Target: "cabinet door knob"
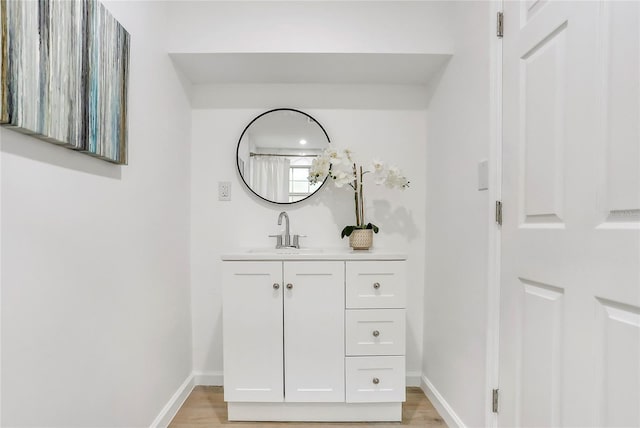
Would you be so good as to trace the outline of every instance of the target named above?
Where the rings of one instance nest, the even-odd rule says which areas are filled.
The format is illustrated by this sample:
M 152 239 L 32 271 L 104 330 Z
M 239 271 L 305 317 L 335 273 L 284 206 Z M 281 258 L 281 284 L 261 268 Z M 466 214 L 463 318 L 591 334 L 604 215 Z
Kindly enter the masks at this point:
M 280 284 L 276 283 L 273 284 L 273 289 L 278 290 L 280 286 Z
M 374 330 L 372 334 L 373 334 L 374 337 L 378 337 L 380 334 L 381 333 L 377 330 Z
M 377 385 L 380 382 L 378 378 L 374 377 L 373 380 L 373 384 Z
M 292 289 L 293 288 L 293 284 L 289 283 L 286 285 L 287 290 L 288 289 Z
M 373 285 L 374 290 L 375 289 L 379 289 L 380 288 L 380 284 L 379 282 L 375 282 Z

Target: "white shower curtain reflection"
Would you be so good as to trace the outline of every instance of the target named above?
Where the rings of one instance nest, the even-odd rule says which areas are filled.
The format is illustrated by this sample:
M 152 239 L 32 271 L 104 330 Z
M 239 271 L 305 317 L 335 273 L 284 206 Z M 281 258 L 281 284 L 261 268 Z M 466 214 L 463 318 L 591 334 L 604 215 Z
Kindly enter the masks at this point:
M 251 170 L 251 188 L 260 196 L 266 199 L 278 202 L 289 202 L 289 177 L 290 159 L 283 157 L 256 156 L 251 158 L 252 165 Z

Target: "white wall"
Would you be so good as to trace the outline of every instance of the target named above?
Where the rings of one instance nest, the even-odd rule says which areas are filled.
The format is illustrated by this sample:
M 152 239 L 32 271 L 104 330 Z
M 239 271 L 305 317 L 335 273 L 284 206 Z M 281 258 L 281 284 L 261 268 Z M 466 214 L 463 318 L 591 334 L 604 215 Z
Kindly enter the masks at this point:
M 376 156 L 401 166 L 412 182 L 405 193 L 372 186 L 367 191 L 368 216 L 382 228 L 375 245 L 409 252 L 408 371 L 416 375 L 422 371 L 467 425 L 484 425 L 488 194 L 476 191 L 476 162 L 489 154 L 489 3 L 403 2 L 130 2 L 108 2 L 108 7 L 133 35 L 130 89 L 130 166 L 118 167 L 1 129 L 1 213 L 2 426 L 147 426 L 193 369 L 219 381 L 222 368 L 220 254 L 236 246 L 273 246 L 267 235 L 278 231 L 277 216 L 282 207 L 268 205 L 244 189 L 235 170 L 235 145 L 244 125 L 265 109 L 287 106 L 302 108 L 321 122 L 336 145 L 354 149 L 363 160 Z M 359 85 L 253 85 L 192 88 L 192 113 L 165 52 L 350 52 L 455 53 L 436 90 L 427 115 L 422 98 L 424 87 Z M 335 247 L 349 245 L 338 237 L 341 227 L 352 222 L 352 197 L 348 191 L 327 186 L 320 193 L 302 204 L 288 207 L 294 233 L 309 234 L 303 245 Z M 232 181 L 232 202 L 217 202 L 217 181 Z
M 487 325 L 487 281 L 489 233 L 493 221 L 489 217 L 489 193 L 477 191 L 477 161 L 489 158 L 491 121 L 490 106 L 490 43 L 493 18 L 489 2 L 459 2 L 452 5 L 452 31 L 456 36 L 453 57 L 449 63 L 432 98 L 428 113 L 427 173 L 426 270 L 423 373 L 466 426 L 484 426 L 487 409 L 485 399 L 488 387 L 485 380 Z
M 265 104 L 264 108 L 194 110 L 192 134 L 192 220 L 191 237 L 194 370 L 210 375 L 209 382 L 219 378 L 222 369 L 221 304 L 221 254 L 240 246 L 267 247 L 276 245 L 267 235 L 277 233 L 282 229 L 277 224 L 278 213 L 284 209 L 290 214 L 292 233 L 306 234 L 302 244 L 308 247 L 348 247 L 348 241 L 339 239 L 341 228 L 354 222 L 352 193 L 345 189 L 337 189 L 330 183 L 307 201 L 289 206 L 278 206 L 264 202 L 249 192 L 239 180 L 235 159 L 237 142 L 244 127 L 256 116 L 274 106 Z M 385 110 L 319 109 L 304 109 L 323 125 L 336 147 L 349 147 L 355 151 L 357 158 L 367 162 L 376 157 L 400 166 L 412 182 L 407 191 L 391 190 L 371 184 L 365 193 L 368 220 L 378 225 L 382 231 L 374 238 L 376 247 L 408 252 L 408 313 L 407 370 L 418 377 L 421 369 L 423 297 L 425 246 L 424 234 L 425 198 L 426 115 L 424 110 Z M 224 203 L 217 200 L 217 181 L 232 181 L 232 200 Z
M 169 52 L 296 52 L 397 53 L 449 53 L 452 40 L 450 31 L 442 17 L 446 2 L 430 1 L 423 2 L 407 1 L 340 1 L 180 1 L 170 3 L 172 20 L 170 27 Z
M 93 427 L 147 427 L 191 372 L 191 352 L 189 280 L 189 160 L 190 108 L 164 48 L 166 21 L 163 7 L 152 2 L 108 2 L 107 7 L 132 35 L 129 95 L 129 166 L 115 166 L 2 128 L 1 178 L 2 212 L 2 426 Z

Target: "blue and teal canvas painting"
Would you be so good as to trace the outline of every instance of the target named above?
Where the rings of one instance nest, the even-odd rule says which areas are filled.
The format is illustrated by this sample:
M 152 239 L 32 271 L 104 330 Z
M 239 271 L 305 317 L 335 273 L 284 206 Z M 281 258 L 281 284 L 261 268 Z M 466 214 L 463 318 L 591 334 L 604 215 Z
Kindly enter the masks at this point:
M 64 1 L 56 0 L 24 1 L 0 0 L 1 75 L 0 84 L 0 124 L 44 140 L 78 150 L 117 164 L 127 164 L 127 91 L 130 35 L 97 0 Z

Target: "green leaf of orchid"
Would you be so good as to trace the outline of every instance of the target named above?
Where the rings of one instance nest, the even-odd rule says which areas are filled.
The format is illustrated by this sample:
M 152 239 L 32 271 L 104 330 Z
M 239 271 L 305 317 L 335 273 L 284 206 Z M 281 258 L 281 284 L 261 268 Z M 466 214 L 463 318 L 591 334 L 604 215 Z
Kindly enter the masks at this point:
M 379 232 L 379 228 L 375 225 L 371 223 L 368 223 L 365 228 L 368 229 L 373 229 L 374 233 L 378 233 Z
M 347 236 L 347 237 L 351 235 L 354 229 L 356 229 L 356 226 L 347 226 L 342 230 L 341 235 L 341 239 Z

